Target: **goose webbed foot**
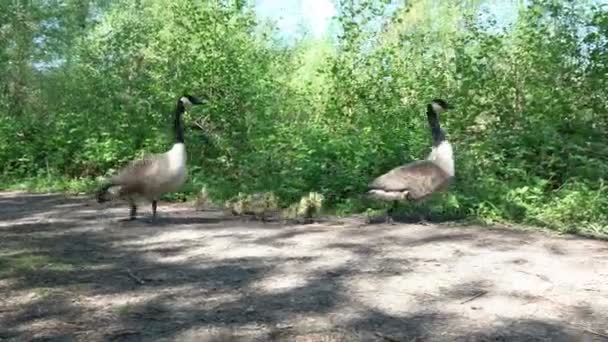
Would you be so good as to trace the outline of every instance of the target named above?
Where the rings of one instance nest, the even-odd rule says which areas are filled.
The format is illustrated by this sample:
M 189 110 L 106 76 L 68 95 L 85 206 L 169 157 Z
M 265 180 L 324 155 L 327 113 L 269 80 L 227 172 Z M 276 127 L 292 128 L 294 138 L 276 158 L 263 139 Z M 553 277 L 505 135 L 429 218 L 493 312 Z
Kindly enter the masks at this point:
M 157 210 L 157 200 L 152 200 L 152 204 L 151 202 L 152 208 L 152 217 L 145 220 L 146 223 L 153 224 L 157 222 L 158 221 Z
M 418 220 L 418 224 L 426 226 L 430 225 L 430 223 L 426 215 L 419 215 Z
M 130 207 L 130 213 L 128 218 L 125 218 L 118 221 L 125 222 L 133 221 L 137 219 L 136 214 L 137 216 L 137 208 L 136 206 L 132 204 Z
M 152 203 L 152 210 L 153 218 L 155 221 L 157 214 L 157 200 L 153 200 Z

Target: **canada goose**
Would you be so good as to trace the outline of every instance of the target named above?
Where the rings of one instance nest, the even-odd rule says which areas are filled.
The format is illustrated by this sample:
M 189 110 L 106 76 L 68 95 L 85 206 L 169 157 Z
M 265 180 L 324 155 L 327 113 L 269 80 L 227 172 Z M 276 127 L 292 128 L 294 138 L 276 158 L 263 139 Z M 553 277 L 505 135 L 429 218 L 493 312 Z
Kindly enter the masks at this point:
M 97 193 L 97 201 L 101 203 L 118 198 L 126 199 L 130 204 L 130 215 L 127 220 L 136 220 L 136 200 L 143 199 L 152 202 L 153 221 L 156 217 L 157 201 L 161 195 L 178 190 L 184 183 L 187 177 L 186 160 L 187 156 L 184 141 L 184 134 L 182 120 L 183 113 L 193 105 L 197 105 L 203 103 L 198 99 L 189 95 L 184 95 L 177 102 L 174 118 L 175 142 L 170 150 L 164 153 L 148 155 L 142 159 L 132 161 L 115 175 L 106 180 L 104 184 Z
M 439 115 L 452 107 L 442 99 L 436 99 L 427 105 L 427 115 L 433 142 L 431 151 L 426 159 L 412 162 L 395 168 L 373 180 L 368 186 L 368 194 L 374 198 L 393 202 L 387 213 L 387 222 L 393 223 L 392 214 L 399 200 L 406 200 L 418 202 L 437 192 L 442 190 L 448 185 L 455 174 L 454 166 L 453 149 L 439 123 Z

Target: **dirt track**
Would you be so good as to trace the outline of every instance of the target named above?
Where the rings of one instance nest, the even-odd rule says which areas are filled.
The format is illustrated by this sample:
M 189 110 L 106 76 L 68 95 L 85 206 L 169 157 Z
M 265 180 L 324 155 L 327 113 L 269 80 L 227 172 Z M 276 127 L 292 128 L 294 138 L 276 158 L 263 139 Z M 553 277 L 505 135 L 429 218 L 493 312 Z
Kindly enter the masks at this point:
M 0 194 L 0 341 L 398 341 L 608 341 L 608 242 L 528 232 L 448 225 L 419 226 L 410 224 L 359 226 L 361 220 L 354 218 L 301 226 L 284 226 L 231 219 L 216 211 L 197 212 L 185 205 L 159 205 L 160 221 L 154 225 L 146 222 L 117 223 L 128 211 L 126 207 L 101 208 L 89 199 L 50 195 Z M 149 207 L 141 207 L 141 214 L 149 215 Z

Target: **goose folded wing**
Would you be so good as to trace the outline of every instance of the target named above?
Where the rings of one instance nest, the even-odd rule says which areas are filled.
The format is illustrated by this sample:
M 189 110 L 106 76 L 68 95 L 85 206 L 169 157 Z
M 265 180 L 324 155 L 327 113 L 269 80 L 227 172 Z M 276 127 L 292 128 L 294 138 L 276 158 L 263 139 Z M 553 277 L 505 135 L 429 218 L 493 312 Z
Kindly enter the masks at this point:
M 144 181 L 149 177 L 155 174 L 159 166 L 159 159 L 157 155 L 150 155 L 138 160 L 131 161 L 129 164 L 119 171 L 116 175 L 112 177 L 112 183 L 117 184 L 136 183 Z
M 374 190 L 381 190 L 387 192 L 400 192 L 407 191 L 410 198 L 417 199 L 428 195 L 440 189 L 447 184 L 449 177 L 442 169 L 435 164 L 427 160 L 410 163 L 396 168 L 377 178 L 369 184 L 369 189 Z

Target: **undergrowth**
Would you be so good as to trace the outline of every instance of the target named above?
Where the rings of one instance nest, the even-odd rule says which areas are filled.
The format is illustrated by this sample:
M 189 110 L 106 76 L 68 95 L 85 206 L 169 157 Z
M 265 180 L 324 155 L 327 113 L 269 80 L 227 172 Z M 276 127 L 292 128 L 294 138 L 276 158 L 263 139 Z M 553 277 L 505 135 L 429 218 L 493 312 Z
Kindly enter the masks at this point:
M 0 4 L 5 14 L 19 11 L 32 25 L 6 25 L 0 53 L 0 78 L 6 86 L 0 93 L 0 189 L 93 193 L 97 177 L 106 176 L 132 158 L 169 149 L 172 105 L 183 92 L 204 96 L 208 101 L 185 115 L 190 177 L 182 192 L 165 196 L 170 201 L 192 200 L 203 186 L 220 203 L 241 193 L 274 192 L 285 208 L 313 190 L 324 195 L 327 212 L 340 214 L 381 210 L 387 205 L 363 198 L 368 181 L 396 166 L 426 156 L 431 146 L 424 110 L 427 102 L 439 96 L 457 107 L 440 118 L 456 154 L 456 180 L 446 193 L 418 206 L 403 205 L 400 210 L 405 217 L 422 211 L 438 219 L 474 220 L 487 223 L 506 222 L 543 226 L 563 232 L 608 234 L 608 199 L 605 182 L 608 171 L 608 78 L 608 9 L 588 3 L 535 0 L 516 8 L 512 26 L 502 27 L 476 2 L 409 1 L 396 7 L 381 1 L 342 1 L 332 34 L 322 40 L 305 37 L 288 45 L 276 39 L 274 25 L 262 21 L 244 2 L 203 2 L 191 0 L 146 0 L 143 7 L 128 1 L 100 2 L 95 11 L 75 10 L 68 5 L 52 10 L 43 3 L 27 2 L 25 12 L 18 1 Z M 45 69 L 33 66 L 49 60 L 58 62 Z M 82 13 L 84 25 L 75 25 L 74 13 Z M 95 18 L 86 17 L 86 13 L 99 13 Z

